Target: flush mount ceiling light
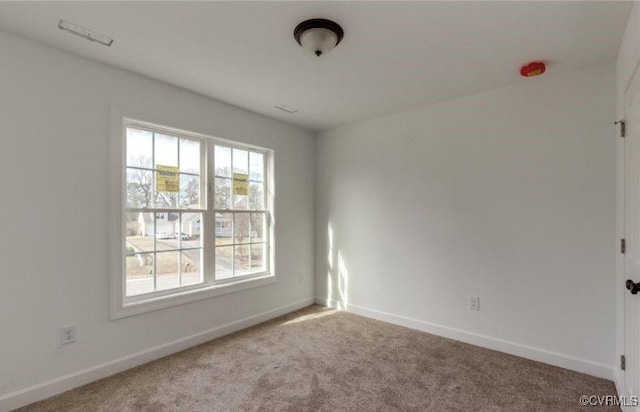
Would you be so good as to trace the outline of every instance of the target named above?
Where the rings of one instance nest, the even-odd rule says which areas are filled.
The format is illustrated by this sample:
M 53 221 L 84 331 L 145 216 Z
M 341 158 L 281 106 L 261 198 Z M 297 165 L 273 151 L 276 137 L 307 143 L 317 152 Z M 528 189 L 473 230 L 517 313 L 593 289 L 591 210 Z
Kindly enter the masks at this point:
M 100 33 L 85 28 L 77 25 L 68 21 L 60 20 L 58 27 L 61 29 L 91 41 L 107 46 L 111 46 L 114 40 L 111 38 Z
M 339 44 L 343 37 L 344 33 L 340 25 L 330 20 L 324 19 L 309 19 L 298 24 L 294 31 L 294 37 L 300 46 L 312 52 L 318 57 L 329 52 Z

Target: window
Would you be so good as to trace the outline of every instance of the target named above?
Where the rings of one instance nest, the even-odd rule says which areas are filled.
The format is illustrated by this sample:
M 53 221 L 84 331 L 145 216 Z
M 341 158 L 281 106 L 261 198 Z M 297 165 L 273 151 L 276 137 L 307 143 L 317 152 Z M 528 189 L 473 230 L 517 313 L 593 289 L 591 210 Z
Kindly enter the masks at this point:
M 235 148 L 227 145 L 215 144 L 215 201 L 215 235 L 216 279 L 222 279 L 258 273 L 266 271 L 266 248 L 265 223 L 267 215 L 265 207 L 264 190 L 264 157 L 262 153 Z
M 125 148 L 123 202 L 125 206 L 123 217 L 122 292 L 121 307 L 170 298 L 187 293 L 218 289 L 256 278 L 272 277 L 270 269 L 270 201 L 266 195 L 269 181 L 268 165 L 270 160 L 270 151 L 135 121 L 126 120 L 124 124 Z

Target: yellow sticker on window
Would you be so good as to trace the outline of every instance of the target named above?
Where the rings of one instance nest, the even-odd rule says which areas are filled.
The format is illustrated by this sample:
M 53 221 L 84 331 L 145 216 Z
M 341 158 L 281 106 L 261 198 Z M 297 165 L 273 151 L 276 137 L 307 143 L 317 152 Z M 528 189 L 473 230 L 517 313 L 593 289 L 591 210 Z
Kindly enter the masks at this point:
M 179 192 L 179 171 L 178 167 L 172 166 L 164 166 L 158 165 L 156 173 L 156 190 L 159 192 Z
M 233 173 L 233 191 L 234 195 L 248 195 L 248 185 L 249 187 L 248 178 L 248 174 L 237 173 Z

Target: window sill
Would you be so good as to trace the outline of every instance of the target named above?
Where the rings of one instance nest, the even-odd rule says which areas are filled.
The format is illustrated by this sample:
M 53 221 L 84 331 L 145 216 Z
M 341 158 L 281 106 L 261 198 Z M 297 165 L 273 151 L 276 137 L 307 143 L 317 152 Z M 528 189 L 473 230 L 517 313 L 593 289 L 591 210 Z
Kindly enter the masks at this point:
M 125 303 L 114 309 L 111 319 L 114 320 L 158 310 L 183 304 L 250 289 L 276 283 L 277 279 L 275 275 L 269 274 L 265 274 L 255 277 L 243 278 L 233 281 L 215 284 L 191 290 L 178 292 L 174 294 L 146 299 L 133 302 Z

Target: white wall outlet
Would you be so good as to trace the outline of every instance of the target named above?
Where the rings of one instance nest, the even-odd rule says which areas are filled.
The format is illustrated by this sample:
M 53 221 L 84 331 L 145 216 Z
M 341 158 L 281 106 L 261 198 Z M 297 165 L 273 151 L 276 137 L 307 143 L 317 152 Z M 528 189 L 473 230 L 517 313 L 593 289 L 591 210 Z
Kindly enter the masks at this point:
M 304 280 L 304 274 L 300 274 L 299 277 L 299 283 L 302 284 Z
M 479 311 L 480 309 L 479 300 L 479 296 L 469 296 L 469 300 L 468 304 L 469 306 L 469 310 Z
M 77 325 L 71 325 L 60 328 L 60 344 L 65 345 L 75 343 L 77 339 Z

